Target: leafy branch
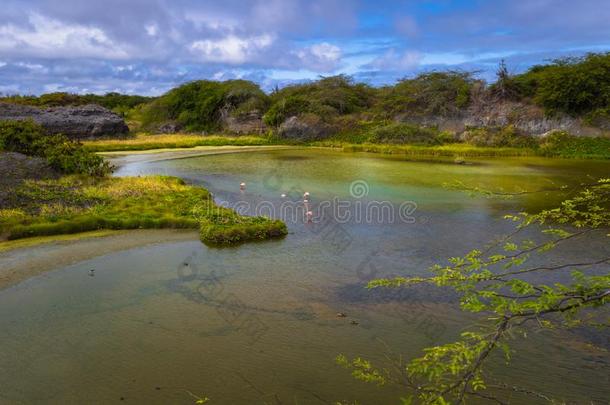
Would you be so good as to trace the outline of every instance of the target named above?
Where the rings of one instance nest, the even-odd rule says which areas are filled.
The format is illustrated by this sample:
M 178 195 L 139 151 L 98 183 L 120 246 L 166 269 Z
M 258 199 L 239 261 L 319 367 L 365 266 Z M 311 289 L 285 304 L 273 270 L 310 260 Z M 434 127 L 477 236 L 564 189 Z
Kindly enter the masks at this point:
M 399 373 L 402 384 L 408 387 L 411 395 L 402 402 L 411 403 L 414 399 L 425 404 L 465 403 L 467 398 L 474 397 L 498 403 L 505 402 L 488 392 L 508 385 L 489 384 L 484 368 L 492 353 L 500 349 L 509 362 L 510 350 L 507 341 L 511 336 L 527 336 L 526 324 L 533 320 L 541 328 L 570 327 L 587 324 L 593 310 L 610 303 L 610 256 L 563 263 L 544 263 L 545 255 L 564 244 L 586 236 L 607 234 L 610 227 L 610 179 L 602 179 L 593 185 L 589 185 L 572 198 L 566 200 L 558 207 L 535 214 L 522 213 L 505 217 L 516 223 L 516 229 L 499 243 L 485 250 L 474 249 L 462 257 L 449 258 L 447 265 L 436 265 L 431 268 L 433 275 L 426 277 L 400 277 L 389 279 L 379 279 L 369 282 L 368 288 L 403 287 L 424 283 L 451 288 L 460 295 L 460 307 L 465 311 L 484 314 L 485 320 L 482 329 L 463 332 L 460 340 L 443 345 L 426 348 L 422 356 L 414 359 L 404 366 L 404 373 Z M 351 370 L 354 378 L 382 385 L 392 380 L 388 370 L 378 370 L 369 362 L 360 358 L 351 361 L 341 355 L 336 362 Z M 530 275 L 544 272 L 560 273 L 570 280 L 565 283 L 543 284 L 532 282 Z M 538 234 L 537 240 L 520 238 L 526 228 Z M 545 395 L 521 389 L 516 391 L 548 399 Z

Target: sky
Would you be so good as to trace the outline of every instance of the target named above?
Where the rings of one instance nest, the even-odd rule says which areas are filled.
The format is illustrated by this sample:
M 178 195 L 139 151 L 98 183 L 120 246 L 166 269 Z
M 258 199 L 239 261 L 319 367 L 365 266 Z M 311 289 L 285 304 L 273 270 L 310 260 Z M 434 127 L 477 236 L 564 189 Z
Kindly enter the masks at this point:
M 38 94 L 59 91 L 79 93 L 102 93 L 114 91 L 128 94 L 159 95 L 181 83 L 199 79 L 222 80 L 241 78 L 257 82 L 266 90 L 324 76 L 344 74 L 372 85 L 383 85 L 425 71 L 448 69 L 474 70 L 482 78 L 491 81 L 499 60 L 505 59 L 511 72 L 517 73 L 554 58 L 610 50 L 610 0 L 409 0 L 399 1 L 377 0 L 227 0 L 217 1 L 195 0 L 3 0 L 0 9 L 0 94 Z

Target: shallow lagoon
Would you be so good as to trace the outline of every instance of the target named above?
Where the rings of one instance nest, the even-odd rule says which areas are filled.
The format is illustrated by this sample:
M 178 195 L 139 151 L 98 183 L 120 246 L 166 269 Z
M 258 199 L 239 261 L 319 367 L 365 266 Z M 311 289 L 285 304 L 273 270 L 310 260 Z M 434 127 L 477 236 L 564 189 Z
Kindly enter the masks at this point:
M 133 162 L 122 166 L 116 175 L 169 174 L 208 187 L 219 201 L 248 213 L 260 212 L 283 216 L 286 200 L 301 208 L 303 190 L 311 193 L 310 209 L 316 214 L 316 223 L 306 224 L 302 214 L 286 218 L 291 233 L 283 240 L 220 249 L 206 248 L 198 240 L 176 241 L 122 250 L 63 267 L 0 292 L 0 403 L 105 403 L 110 402 L 193 403 L 196 396 L 209 396 L 213 403 L 323 404 L 343 399 L 358 399 L 365 404 L 396 403 L 400 392 L 392 388 L 379 388 L 355 381 L 333 362 L 336 354 L 361 355 L 391 367 L 386 357 L 415 356 L 425 346 L 449 341 L 474 320 L 460 312 L 448 291 L 430 288 L 369 292 L 362 287 L 370 277 L 425 273 L 427 266 L 488 242 L 508 232 L 512 226 L 501 218 L 504 213 L 539 209 L 551 204 L 576 185 L 610 173 L 607 162 L 530 159 L 477 160 L 465 165 L 439 161 L 407 161 L 395 156 L 352 154 L 310 149 L 291 149 Z M 499 361 L 493 370 L 507 382 L 548 393 L 569 401 L 603 403 L 610 397 L 610 363 L 607 352 L 589 346 L 590 342 L 609 348 L 607 335 L 544 332 L 515 345 L 519 350 L 509 368 Z M 506 200 L 474 196 L 442 186 L 456 181 L 497 191 L 514 192 L 569 186 L 563 191 L 528 194 Z M 605 239 L 583 241 L 556 254 L 577 258 L 585 248 L 591 252 L 610 251 Z M 349 205 L 350 218 L 318 217 L 320 205 L 336 199 Z M 395 217 L 366 221 L 366 207 L 373 201 L 388 203 Z M 531 399 L 515 397 L 511 403 L 532 403 Z M 245 192 L 238 189 L 241 181 L 247 184 Z M 401 218 L 401 205 L 410 208 Z M 337 312 L 346 312 L 347 318 L 337 318 Z

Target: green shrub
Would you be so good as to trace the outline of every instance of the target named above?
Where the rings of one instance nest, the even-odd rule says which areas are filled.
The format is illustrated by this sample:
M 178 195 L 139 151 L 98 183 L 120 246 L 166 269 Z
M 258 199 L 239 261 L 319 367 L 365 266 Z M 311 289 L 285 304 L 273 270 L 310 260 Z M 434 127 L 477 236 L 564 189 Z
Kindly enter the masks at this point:
M 110 173 L 112 169 L 109 163 L 105 161 L 102 157 L 86 150 L 80 143 L 73 142 L 63 135 L 54 135 L 52 136 L 44 136 L 35 142 L 35 146 L 38 150 L 40 156 L 44 156 L 52 167 L 64 173 L 72 174 L 73 173 L 85 174 L 95 176 L 104 176 Z
M 370 142 L 379 143 L 409 144 L 432 145 L 437 145 L 443 143 L 439 137 L 439 131 L 435 129 L 427 128 L 407 124 L 403 123 L 393 122 L 379 126 L 371 130 L 369 140 Z
M 263 217 L 255 217 L 253 218 L 247 218 L 247 221 L 240 221 L 240 223 L 212 223 L 202 222 L 200 229 L 200 235 L 201 239 L 205 244 L 212 245 L 233 245 L 250 241 L 263 240 L 285 236 L 287 233 L 287 227 L 281 220 L 273 220 Z
M 77 173 L 98 176 L 103 176 L 112 172 L 112 167 L 100 156 L 88 151 L 79 143 L 72 141 L 63 135 L 46 135 L 42 127 L 32 121 L 0 121 L 0 150 L 22 153 L 27 155 L 45 158 L 53 168 L 68 174 Z
M 9 152 L 17 152 L 29 155 L 39 155 L 39 152 L 35 143 L 44 136 L 44 130 L 41 126 L 30 120 L 26 121 L 0 121 L 0 149 Z
M 482 147 L 503 147 L 526 148 L 533 148 L 537 146 L 537 142 L 535 138 L 525 134 L 521 134 L 511 125 L 500 128 L 471 128 L 464 133 L 463 140 L 468 143 Z
M 323 120 L 327 122 L 333 118 L 342 115 L 351 114 L 365 110 L 372 106 L 376 95 L 376 90 L 365 84 L 359 83 L 354 83 L 350 77 L 343 75 L 325 77 L 313 82 L 288 86 L 271 94 L 271 106 L 264 117 L 265 123 L 270 126 L 278 126 L 289 117 L 304 114 L 313 114 L 318 116 Z
M 515 76 L 514 80 L 523 96 L 531 97 L 550 114 L 562 112 L 574 115 L 581 115 L 591 111 L 610 107 L 610 53 L 592 53 L 580 58 L 567 58 L 555 60 L 552 64 L 533 67 L 524 74 Z
M 610 130 L 610 106 L 603 108 L 599 108 L 588 113 L 584 118 L 584 122 L 589 125 L 595 126 L 603 129 Z
M 13 95 L 13 96 L 0 97 L 0 102 L 28 105 L 39 107 L 52 107 L 78 105 L 93 104 L 97 104 L 117 112 L 124 111 L 151 101 L 155 98 L 133 95 L 127 95 L 114 92 L 108 93 L 104 95 L 89 94 L 83 95 L 60 92 L 42 94 L 40 97 L 32 96 Z
M 233 80 L 222 82 L 202 80 L 187 83 L 171 90 L 161 97 L 142 108 L 142 124 L 144 128 L 153 128 L 169 121 L 176 122 L 187 131 L 201 131 L 212 132 L 220 129 L 223 115 L 234 112 L 238 114 L 246 112 L 246 107 L 263 112 L 268 106 L 268 96 L 254 83 L 243 80 Z
M 556 131 L 546 136 L 541 142 L 540 147 L 540 153 L 545 156 L 551 156 L 567 158 L 579 158 L 606 159 L 610 159 L 610 138 L 606 137 L 579 137 L 573 136 L 564 131 Z
M 470 94 L 474 84 L 477 83 L 470 72 L 448 71 L 446 72 L 439 72 L 423 73 L 412 79 L 403 79 L 393 86 L 389 86 L 381 89 L 380 101 L 376 108 L 381 116 L 392 117 L 399 114 L 452 116 L 469 105 L 470 101 Z
M 310 102 L 306 97 L 298 95 L 294 95 L 280 100 L 272 105 L 263 118 L 266 125 L 274 127 L 278 126 L 291 116 L 299 115 L 310 110 Z

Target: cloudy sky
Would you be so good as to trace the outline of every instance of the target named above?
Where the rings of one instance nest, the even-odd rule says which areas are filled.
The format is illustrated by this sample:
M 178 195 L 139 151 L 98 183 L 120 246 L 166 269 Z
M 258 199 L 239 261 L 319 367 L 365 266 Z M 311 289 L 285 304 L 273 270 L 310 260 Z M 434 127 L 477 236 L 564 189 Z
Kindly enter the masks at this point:
M 451 67 L 479 71 L 482 77 L 490 79 L 499 59 L 504 58 L 515 73 L 554 57 L 610 50 L 610 0 L 405 0 L 401 1 L 311 0 L 3 0 L 0 9 L 0 92 L 35 94 L 58 91 L 103 93 L 109 91 L 157 95 L 178 84 L 189 80 L 244 78 L 258 82 L 266 89 L 320 76 L 343 73 L 375 85 L 388 83 L 421 71 Z

